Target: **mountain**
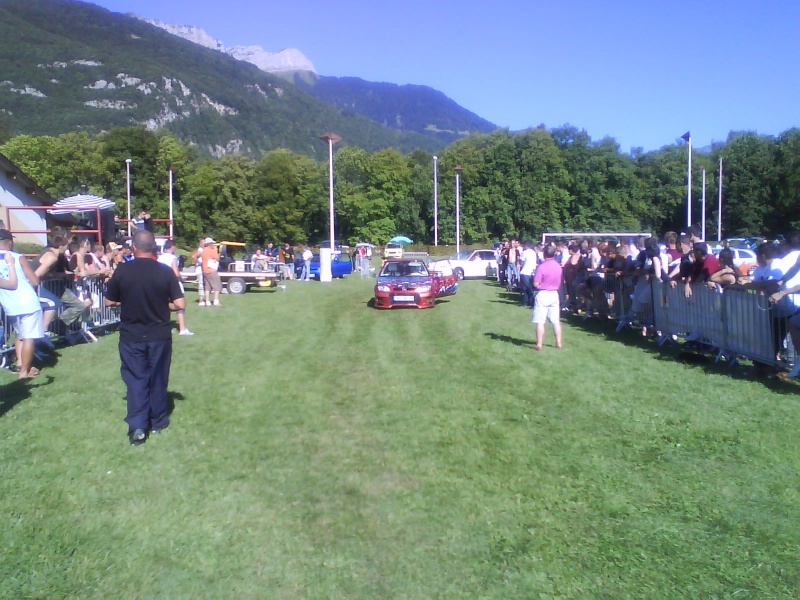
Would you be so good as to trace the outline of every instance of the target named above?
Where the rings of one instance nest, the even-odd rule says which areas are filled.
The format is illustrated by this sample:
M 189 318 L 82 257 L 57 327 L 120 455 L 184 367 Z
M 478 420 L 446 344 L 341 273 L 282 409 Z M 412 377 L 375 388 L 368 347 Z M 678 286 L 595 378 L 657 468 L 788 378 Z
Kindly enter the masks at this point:
M 224 42 L 213 37 L 204 30 L 193 26 L 171 24 L 141 17 L 137 17 L 174 35 L 255 65 L 264 71 L 285 77 L 323 101 L 351 114 L 361 115 L 392 129 L 415 132 L 434 137 L 447 144 L 471 133 L 489 133 L 498 127 L 465 109 L 441 92 L 427 86 L 372 82 L 354 77 L 319 76 L 311 62 L 300 50 L 289 48 L 273 54 L 256 45 L 226 48 Z
M 216 156 L 235 151 L 256 155 L 275 148 L 287 148 L 295 152 L 325 158 L 326 147 L 318 138 L 323 132 L 334 131 L 343 137 L 342 144 L 355 145 L 370 151 L 392 146 L 406 153 L 420 147 L 433 153 L 444 146 L 440 140 L 411 131 L 396 131 L 356 114 L 327 104 L 292 83 L 224 53 L 189 42 L 141 20 L 76 0 L 0 0 L 0 117 L 14 134 L 53 135 L 82 129 L 94 133 L 117 127 L 138 124 L 151 129 L 163 128 Z
M 172 24 L 135 15 L 130 15 L 165 30 L 172 34 L 202 46 L 228 54 L 237 59 L 252 63 L 265 72 L 276 74 L 316 73 L 313 64 L 299 50 L 291 48 L 282 50 L 276 53 L 268 52 L 258 45 L 226 47 L 222 41 L 214 38 L 201 28 L 192 26 Z
M 465 109 L 441 92 L 426 86 L 371 82 L 356 77 L 333 77 L 323 76 L 313 79 L 296 76 L 295 81 L 299 87 L 309 90 L 318 98 L 345 111 L 361 115 L 388 127 L 403 131 L 412 131 L 435 137 L 448 144 L 471 133 L 488 133 L 495 130 L 497 126 Z

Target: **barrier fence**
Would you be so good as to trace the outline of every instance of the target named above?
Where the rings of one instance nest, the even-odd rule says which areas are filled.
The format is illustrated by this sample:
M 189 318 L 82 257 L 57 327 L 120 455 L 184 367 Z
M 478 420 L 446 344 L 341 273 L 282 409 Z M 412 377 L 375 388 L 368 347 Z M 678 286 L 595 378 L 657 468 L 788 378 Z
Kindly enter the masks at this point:
M 115 307 L 104 307 L 105 284 L 102 276 L 89 276 L 74 279 L 45 279 L 40 282 L 39 291 L 40 301 L 45 312 L 51 312 L 52 318 L 45 315 L 45 322 L 49 321 L 46 336 L 52 343 L 73 344 L 82 340 L 94 341 L 96 332 L 115 325 L 119 322 L 119 309 Z M 14 352 L 11 327 L 6 316 L 0 306 L 0 366 L 8 366 L 10 355 Z
M 732 362 L 741 357 L 777 367 L 789 367 L 795 360 L 795 353 L 789 331 L 788 323 L 794 311 L 790 306 L 772 304 L 767 295 L 759 291 L 736 285 L 721 287 L 716 285 L 694 284 L 690 286 L 691 293 L 688 297 L 682 282 L 674 287 L 660 279 L 628 276 L 617 277 L 611 274 L 603 278 L 598 277 L 576 282 L 562 289 L 562 296 L 566 301 L 565 306 L 583 310 L 586 318 L 593 316 L 606 317 L 617 321 L 617 330 L 633 325 L 650 328 L 657 334 L 660 344 L 675 338 L 681 338 Z

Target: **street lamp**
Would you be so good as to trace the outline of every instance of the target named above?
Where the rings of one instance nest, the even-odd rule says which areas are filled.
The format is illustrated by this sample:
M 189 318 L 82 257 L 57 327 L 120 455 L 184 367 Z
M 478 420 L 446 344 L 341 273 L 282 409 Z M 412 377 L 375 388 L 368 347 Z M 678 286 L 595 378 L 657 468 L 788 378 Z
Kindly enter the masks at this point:
M 331 132 L 326 132 L 319 138 L 328 143 L 329 149 L 329 225 L 330 245 L 331 253 L 334 249 L 334 200 L 333 159 L 333 145 L 343 139 L 336 134 Z
M 173 189 L 173 176 L 175 169 L 174 167 L 170 166 L 169 171 L 169 238 L 174 239 L 173 212 L 174 214 L 173 207 L 174 198 Z
M 455 209 L 456 211 L 456 253 L 458 254 L 460 250 L 460 177 L 463 169 L 459 164 L 455 168 L 456 201 Z
M 433 155 L 433 189 L 434 217 L 434 245 L 438 247 L 438 161 L 438 157 Z
M 131 231 L 131 192 L 130 171 L 132 160 L 129 158 L 125 160 L 126 164 L 127 196 L 127 221 L 128 237 L 132 236 Z

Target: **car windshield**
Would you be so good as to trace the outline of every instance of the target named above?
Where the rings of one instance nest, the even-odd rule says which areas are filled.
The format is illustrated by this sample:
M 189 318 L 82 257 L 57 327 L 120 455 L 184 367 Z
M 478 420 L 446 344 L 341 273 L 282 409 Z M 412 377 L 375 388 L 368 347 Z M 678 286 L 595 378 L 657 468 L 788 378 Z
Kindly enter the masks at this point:
M 455 254 L 450 257 L 450 260 L 467 260 L 472 252 L 473 251 L 467 250 L 463 250 Z
M 420 261 L 402 262 L 390 261 L 384 265 L 380 275 L 386 277 L 397 277 L 401 276 L 416 277 L 425 277 L 429 275 L 426 265 Z
M 385 248 L 394 249 L 402 248 L 402 245 L 398 243 L 387 243 Z

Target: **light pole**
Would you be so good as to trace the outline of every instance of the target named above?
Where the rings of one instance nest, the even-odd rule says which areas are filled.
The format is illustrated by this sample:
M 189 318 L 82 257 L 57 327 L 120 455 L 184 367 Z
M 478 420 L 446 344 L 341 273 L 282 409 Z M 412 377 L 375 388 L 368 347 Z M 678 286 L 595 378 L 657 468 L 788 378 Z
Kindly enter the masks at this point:
M 171 166 L 169 169 L 169 235 L 170 239 L 174 239 L 173 214 L 173 174 L 175 169 Z
M 701 220 L 702 238 L 705 242 L 706 238 L 706 171 L 705 166 L 701 167 L 702 171 L 702 205 Z
M 433 193 L 434 215 L 434 245 L 438 247 L 438 157 L 433 155 Z
M 343 139 L 336 134 L 331 132 L 326 132 L 319 138 L 328 143 L 329 149 L 329 225 L 330 247 L 332 253 L 334 249 L 334 203 L 333 154 L 333 145 Z
M 455 168 L 456 201 L 455 209 L 456 211 L 456 253 L 460 252 L 460 177 L 463 169 L 459 164 Z
M 130 171 L 131 167 L 132 159 L 128 158 L 125 160 L 126 164 L 126 170 L 127 192 L 127 223 L 128 237 L 132 236 L 131 235 L 131 179 Z
M 722 240 L 722 200 L 723 178 L 723 160 L 720 156 L 719 163 L 718 193 L 718 214 L 717 227 L 718 237 L 721 242 Z

